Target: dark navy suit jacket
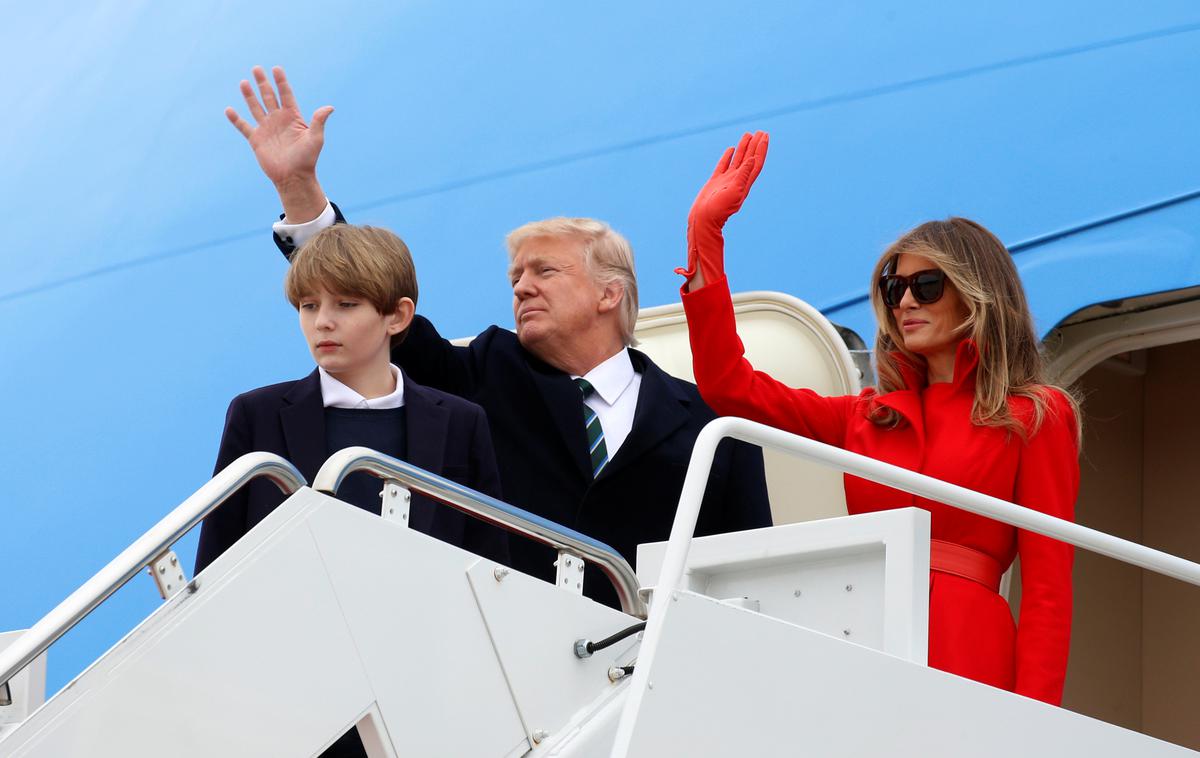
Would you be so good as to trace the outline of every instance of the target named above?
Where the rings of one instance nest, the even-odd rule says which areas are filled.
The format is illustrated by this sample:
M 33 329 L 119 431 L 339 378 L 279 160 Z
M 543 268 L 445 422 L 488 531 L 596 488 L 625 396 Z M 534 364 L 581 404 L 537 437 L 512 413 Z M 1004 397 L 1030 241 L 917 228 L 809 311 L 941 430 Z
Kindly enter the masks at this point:
M 274 452 L 291 461 L 310 483 L 331 451 L 326 449 L 325 415 L 318 371 L 303 379 L 260 388 L 236 397 L 230 405 L 215 468 L 218 472 L 242 454 L 254 451 Z M 486 417 L 480 407 L 461 398 L 416 383 L 403 374 L 408 463 L 498 498 L 502 495 Z M 274 484 L 259 478 L 241 489 L 203 522 L 194 571 L 199 572 L 281 503 L 285 498 Z M 491 559 L 508 562 L 508 538 L 506 532 L 415 494 L 410 505 L 410 527 Z
M 638 544 L 668 539 L 694 443 L 702 427 L 717 416 L 702 400 L 694 384 L 669 376 L 638 350 L 630 350 L 633 367 L 642 377 L 632 428 L 626 440 L 594 481 L 591 475 L 581 393 L 570 377 L 524 350 L 514 333 L 493 325 L 464 348 L 445 340 L 427 319 L 417 315 L 405 340 L 393 349 L 392 360 L 417 381 L 478 403 L 487 413 L 506 501 L 609 544 L 634 565 Z M 772 525 L 760 448 L 727 439 L 719 446 L 695 531 L 700 536 Z M 513 566 L 526 573 L 555 582 L 555 551 L 515 535 L 509 543 Z M 585 595 L 617 607 L 616 593 L 601 572 L 590 566 L 585 577 Z M 276 244 L 287 257 L 293 251 L 291 244 L 275 235 Z

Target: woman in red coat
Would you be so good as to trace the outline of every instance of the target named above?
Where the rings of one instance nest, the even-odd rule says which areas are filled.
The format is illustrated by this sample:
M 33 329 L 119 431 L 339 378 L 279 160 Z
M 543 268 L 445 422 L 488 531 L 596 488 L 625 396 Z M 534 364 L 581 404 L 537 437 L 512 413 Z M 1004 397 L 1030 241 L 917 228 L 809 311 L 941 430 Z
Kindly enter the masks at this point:
M 824 397 L 808 390 L 789 387 L 750 367 L 736 330 L 729 289 L 723 270 L 722 225 L 741 205 L 765 160 L 768 138 L 760 131 L 726 152 L 693 206 L 688 224 L 689 262 L 683 300 L 690 330 L 696 380 L 704 399 L 719 413 L 752 419 L 1066 519 L 1072 519 L 1079 478 L 1077 405 L 1068 392 L 1046 384 L 1033 325 L 1015 266 L 1001 242 L 979 224 L 959 218 L 926 223 L 904 235 L 884 252 L 874 270 L 871 300 L 879 323 L 875 353 L 879 383 L 856 396 Z M 931 512 L 929 665 L 1056 705 L 1061 699 L 1070 639 L 1072 547 L 1058 541 L 851 476 L 844 477 L 848 511 L 854 514 L 915 505 Z M 1018 625 L 998 589 L 1001 575 L 1019 554 L 1021 561 L 1022 595 Z

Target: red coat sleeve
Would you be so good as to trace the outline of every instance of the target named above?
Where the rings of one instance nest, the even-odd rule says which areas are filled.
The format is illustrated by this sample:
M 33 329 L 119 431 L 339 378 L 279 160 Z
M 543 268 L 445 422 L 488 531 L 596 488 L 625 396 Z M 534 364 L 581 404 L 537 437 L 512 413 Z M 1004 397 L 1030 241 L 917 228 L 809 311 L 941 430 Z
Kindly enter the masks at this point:
M 1016 692 L 1057 706 L 1061 701 L 1069 650 L 1072 612 L 1072 575 L 1073 547 L 1068 544 L 1023 530 L 1018 530 L 1018 545 L 1021 567 L 1022 589 L 1016 647 Z M 1080 480 L 1075 418 L 1069 403 L 1058 391 L 1051 391 L 1044 423 L 1023 449 L 1017 477 L 1015 502 L 1063 519 L 1072 520 Z
M 858 401 L 857 396 L 823 397 L 811 390 L 792 388 L 753 368 L 744 356 L 744 345 L 738 336 L 727 280 L 722 278 L 692 292 L 681 293 L 688 324 L 695 378 L 702 397 L 720 416 L 738 416 L 837 446 L 844 446 L 849 415 Z

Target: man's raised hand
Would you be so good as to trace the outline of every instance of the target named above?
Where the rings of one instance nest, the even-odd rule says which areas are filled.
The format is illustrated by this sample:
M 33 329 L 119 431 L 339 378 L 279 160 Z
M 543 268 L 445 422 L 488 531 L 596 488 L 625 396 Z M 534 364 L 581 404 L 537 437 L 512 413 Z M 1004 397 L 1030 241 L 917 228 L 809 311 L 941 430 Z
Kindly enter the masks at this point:
M 333 111 L 333 106 L 323 106 L 315 111 L 310 122 L 306 123 L 299 110 L 293 93 L 282 67 L 273 67 L 274 88 L 262 67 L 255 66 L 252 71 L 258 91 L 246 80 L 241 81 L 240 90 L 257 127 L 244 120 L 233 107 L 226 108 L 225 115 L 233 125 L 248 141 L 262 170 L 273 183 L 280 194 L 288 220 L 295 223 L 311 220 L 325 210 L 326 198 L 316 179 L 316 164 L 323 145 L 325 122 Z

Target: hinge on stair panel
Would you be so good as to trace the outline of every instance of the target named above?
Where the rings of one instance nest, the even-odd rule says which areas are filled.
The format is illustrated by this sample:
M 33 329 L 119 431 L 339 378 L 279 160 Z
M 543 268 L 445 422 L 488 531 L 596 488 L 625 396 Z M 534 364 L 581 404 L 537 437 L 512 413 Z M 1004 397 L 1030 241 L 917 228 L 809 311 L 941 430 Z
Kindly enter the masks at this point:
M 583 558 L 566 551 L 559 551 L 556 563 L 557 570 L 556 583 L 558 587 L 581 595 L 584 578 L 585 562 Z
M 182 567 L 175 553 L 169 549 L 149 564 L 149 570 L 163 599 L 169 599 L 186 585 L 187 580 Z
M 384 519 L 408 526 L 409 522 L 409 514 L 411 499 L 411 492 L 399 482 L 395 480 L 386 480 L 381 494 L 382 502 L 381 515 Z

